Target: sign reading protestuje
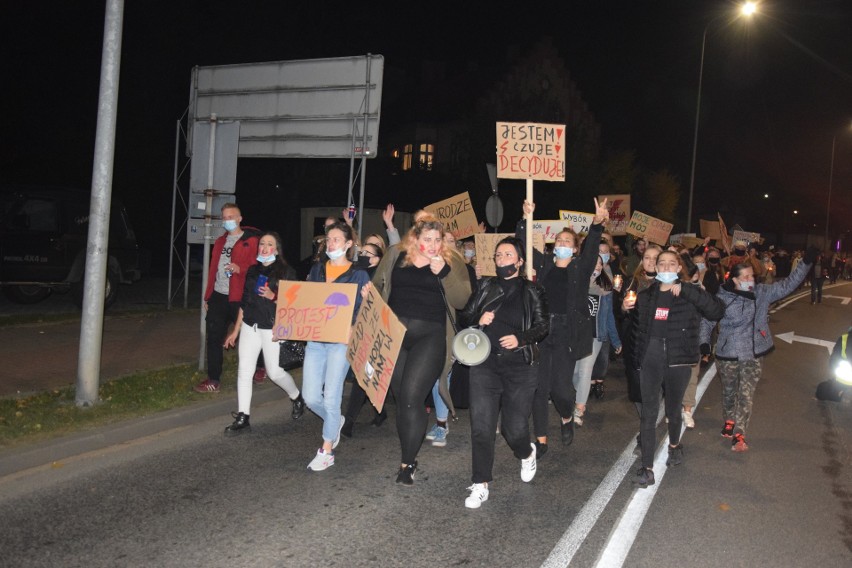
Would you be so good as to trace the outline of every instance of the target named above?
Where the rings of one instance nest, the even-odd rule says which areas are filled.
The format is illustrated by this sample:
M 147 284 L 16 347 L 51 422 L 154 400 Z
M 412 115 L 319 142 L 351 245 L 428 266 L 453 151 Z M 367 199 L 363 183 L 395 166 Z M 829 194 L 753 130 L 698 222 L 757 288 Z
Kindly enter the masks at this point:
M 381 413 L 406 329 L 386 303 L 374 287 L 370 287 L 366 297 L 362 302 L 349 342 L 346 355 L 359 384 L 367 394 L 371 402 Z
M 649 241 L 662 246 L 665 245 L 674 225 L 651 216 L 635 210 L 627 227 L 626 232 L 637 237 L 644 237 Z
M 529 179 L 547 181 L 565 181 L 565 125 L 553 124 L 496 122 L 497 153 L 497 177 L 507 179 Z
M 464 192 L 448 199 L 427 206 L 423 209 L 428 211 L 437 219 L 443 223 L 445 231 L 450 233 L 458 239 L 466 238 L 479 232 L 479 225 L 468 192 Z
M 336 343 L 347 343 L 351 326 L 358 284 L 282 281 L 279 284 L 276 314 L 272 337 L 277 341 L 282 339 Z

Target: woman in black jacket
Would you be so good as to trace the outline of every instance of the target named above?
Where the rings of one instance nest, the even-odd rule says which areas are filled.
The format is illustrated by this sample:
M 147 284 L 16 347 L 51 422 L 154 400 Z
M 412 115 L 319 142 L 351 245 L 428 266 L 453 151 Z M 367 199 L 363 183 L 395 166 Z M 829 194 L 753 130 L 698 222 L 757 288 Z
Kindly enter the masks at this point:
M 724 303 L 696 285 L 680 282 L 678 278 L 682 270 L 680 254 L 670 251 L 662 251 L 657 258 L 656 282 L 633 297 L 627 296 L 623 303 L 624 310 L 632 310 L 632 363 L 639 372 L 642 403 L 640 436 L 642 457 L 642 465 L 633 481 L 641 487 L 654 484 L 653 462 L 656 443 L 655 430 L 661 395 L 661 387 L 665 387 L 666 398 L 665 405 L 669 435 L 669 456 L 666 465 L 673 466 L 682 463 L 683 452 L 680 436 L 682 421 L 681 408 L 684 394 L 689 383 L 691 367 L 697 364 L 700 356 L 699 335 L 702 316 L 709 320 L 719 320 L 724 314 Z
M 241 335 L 238 348 L 239 356 L 237 384 L 238 408 L 234 422 L 224 430 L 227 437 L 251 431 L 249 419 L 255 366 L 259 353 L 263 351 L 267 374 L 272 381 L 287 392 L 293 404 L 292 419 L 298 419 L 303 415 L 305 404 L 300 392 L 291 375 L 278 365 L 280 348 L 279 343 L 273 339 L 272 329 L 274 325 L 278 285 L 281 280 L 296 280 L 296 271 L 280 256 L 281 244 L 279 234 L 269 231 L 261 236 L 258 245 L 257 263 L 248 268 L 238 316 L 233 331 L 225 338 L 224 348 L 235 347 L 237 337 Z
M 524 258 L 524 246 L 518 238 L 506 237 L 498 243 L 495 252 L 496 277 L 482 280 L 478 289 L 468 302 L 460 316 L 461 324 L 482 326 L 491 343 L 491 353 L 481 365 L 472 367 L 470 373 L 470 411 L 473 463 L 471 494 L 465 500 L 465 507 L 477 508 L 489 497 L 488 485 L 492 478 L 497 420 L 501 414 L 501 431 L 516 458 L 521 460 L 521 480 L 530 483 L 536 472 L 536 446 L 530 443 L 529 418 L 537 383 L 538 343 L 548 335 L 549 315 L 544 290 L 520 276 Z

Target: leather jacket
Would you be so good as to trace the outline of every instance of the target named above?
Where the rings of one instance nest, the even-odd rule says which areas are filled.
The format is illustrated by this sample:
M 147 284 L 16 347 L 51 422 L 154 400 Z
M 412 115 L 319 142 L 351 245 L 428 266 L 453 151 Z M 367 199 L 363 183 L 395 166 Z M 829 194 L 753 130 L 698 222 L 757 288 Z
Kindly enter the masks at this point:
M 524 279 L 522 283 L 523 301 L 523 327 L 521 332 L 516 334 L 519 343 L 519 347 L 523 352 L 525 360 L 528 364 L 532 365 L 538 362 L 539 356 L 538 344 L 548 335 L 550 327 L 550 317 L 544 289 L 539 285 Z M 483 313 L 494 309 L 504 294 L 495 277 L 481 280 L 478 289 L 470 298 L 466 306 L 459 315 L 460 324 L 464 327 L 476 326 Z

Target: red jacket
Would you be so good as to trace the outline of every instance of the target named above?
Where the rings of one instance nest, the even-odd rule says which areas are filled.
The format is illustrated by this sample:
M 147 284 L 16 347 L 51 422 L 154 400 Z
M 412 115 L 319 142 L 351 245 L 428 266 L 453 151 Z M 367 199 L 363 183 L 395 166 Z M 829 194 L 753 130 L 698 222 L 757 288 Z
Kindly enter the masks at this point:
M 258 243 L 261 232 L 254 227 L 242 226 L 243 233 L 234 246 L 231 253 L 231 262 L 240 266 L 240 271 L 233 274 L 230 280 L 228 297 L 230 302 L 239 302 L 242 297 L 247 271 L 250 266 L 257 263 Z M 225 246 L 227 231 L 214 242 L 204 301 L 208 301 L 214 291 L 215 280 L 221 255 Z

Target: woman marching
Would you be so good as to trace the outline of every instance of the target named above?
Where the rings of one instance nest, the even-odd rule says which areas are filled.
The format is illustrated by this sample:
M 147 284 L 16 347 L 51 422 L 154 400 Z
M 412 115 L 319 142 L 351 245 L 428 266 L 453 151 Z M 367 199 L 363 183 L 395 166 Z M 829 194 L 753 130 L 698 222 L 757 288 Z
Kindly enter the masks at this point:
M 667 465 L 672 466 L 682 463 L 683 452 L 680 436 L 682 421 L 681 411 L 683 396 L 689 383 L 691 366 L 696 365 L 699 359 L 699 335 L 702 317 L 711 320 L 719 320 L 725 312 L 723 303 L 699 287 L 679 280 L 682 268 L 680 255 L 671 251 L 662 251 L 657 257 L 655 282 L 635 296 L 624 297 L 623 309 L 632 311 L 633 367 L 639 371 L 642 404 L 640 435 L 642 464 L 633 481 L 643 488 L 655 483 L 653 468 L 656 421 L 660 405 L 661 389 L 665 387 L 665 414 L 668 419 L 669 451 Z
M 341 415 L 341 407 L 344 384 L 349 365 L 346 356 L 347 344 L 310 341 L 306 345 L 303 367 L 303 395 L 308 408 L 323 420 L 322 445 L 307 468 L 316 471 L 322 471 L 335 464 L 334 451 L 340 440 L 340 432 L 344 424 L 344 419 Z M 353 324 L 361 302 L 361 290 L 369 281 L 368 273 L 354 266 L 350 258 L 354 251 L 354 232 L 351 226 L 342 222 L 336 222 L 326 227 L 325 248 L 326 262 L 318 261 L 310 270 L 308 281 L 316 282 L 353 283 L 358 285 L 358 291 L 355 296 L 355 309 L 353 315 Z
M 486 361 L 470 369 L 470 411 L 473 467 L 471 493 L 465 500 L 466 508 L 478 508 L 489 496 L 488 484 L 491 482 L 498 415 L 501 416 L 501 432 L 517 459 L 521 460 L 521 480 L 529 483 L 536 474 L 536 445 L 530 443 L 529 420 L 538 380 L 538 343 L 547 336 L 549 329 L 549 315 L 544 290 L 520 276 L 524 259 L 524 248 L 521 239 L 506 237 L 498 243 L 494 255 L 497 277 L 483 280 L 461 315 L 462 325 L 481 325 L 490 341 L 491 351 Z
M 234 329 L 224 340 L 224 348 L 233 347 L 239 335 L 237 392 L 238 398 L 238 413 L 234 414 L 235 421 L 225 429 L 225 436 L 233 436 L 252 431 L 249 420 L 253 387 L 253 377 L 259 352 L 263 351 L 267 375 L 272 381 L 286 391 L 292 402 L 292 419 L 299 419 L 304 411 L 305 403 L 291 375 L 275 363 L 279 360 L 279 343 L 273 339 L 272 329 L 274 324 L 278 285 L 281 280 L 296 280 L 296 271 L 280 256 L 281 244 L 279 235 L 274 232 L 266 232 L 259 239 L 257 259 L 258 263 L 249 267 L 246 276 L 242 299 Z
M 455 318 L 454 310 L 463 308 L 471 293 L 467 270 L 461 256 L 443 244 L 444 226 L 429 215 L 422 215 L 398 246 L 390 247 L 377 269 L 373 279 L 373 285 L 407 329 L 392 377 L 390 387 L 397 404 L 397 429 L 401 446 L 401 461 L 396 482 L 408 486 L 413 485 L 417 465 L 417 456 L 425 436 L 428 422 L 425 401 L 438 376 L 441 381 L 440 395 L 453 411 L 445 378 L 452 360 L 450 344 L 454 335 L 453 324 L 449 318 Z
M 771 305 L 796 290 L 820 254 L 817 248 L 812 247 L 788 278 L 778 278 L 771 284 L 755 284 L 755 277 L 751 263 L 743 263 L 732 266 L 728 279 L 717 294 L 726 309 L 719 323 L 719 333 L 716 345 L 716 362 L 722 386 L 724 425 L 721 433 L 723 437 L 732 439 L 731 449 L 736 452 L 748 451 L 745 434 L 752 411 L 756 386 L 761 377 L 763 357 L 774 349 L 768 314 Z M 714 324 L 703 322 L 701 332 L 701 349 L 703 353 L 710 353 L 710 337 Z

